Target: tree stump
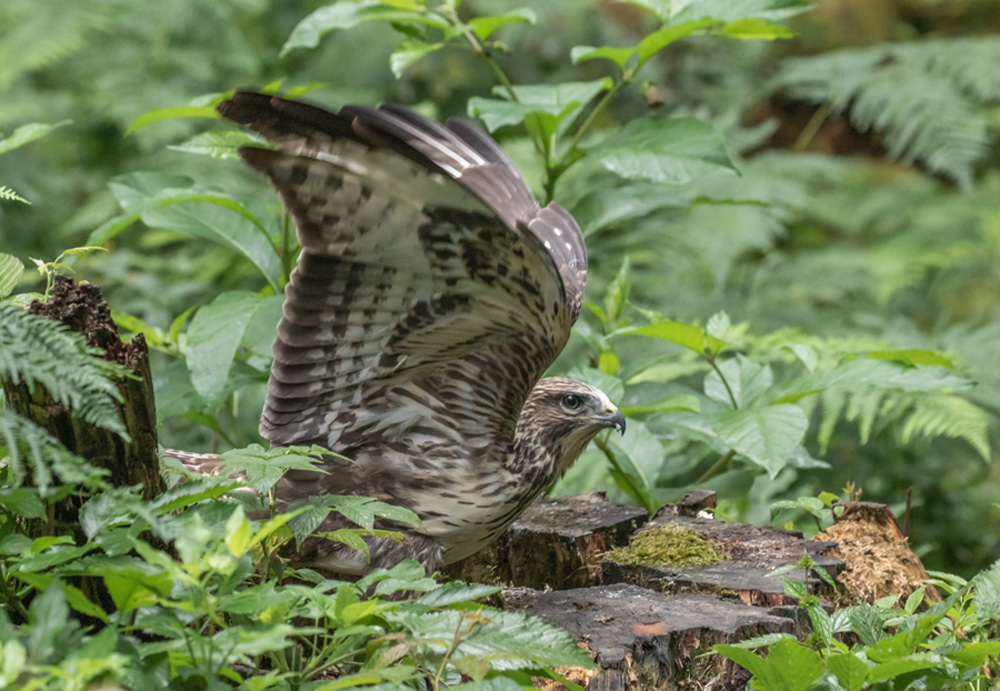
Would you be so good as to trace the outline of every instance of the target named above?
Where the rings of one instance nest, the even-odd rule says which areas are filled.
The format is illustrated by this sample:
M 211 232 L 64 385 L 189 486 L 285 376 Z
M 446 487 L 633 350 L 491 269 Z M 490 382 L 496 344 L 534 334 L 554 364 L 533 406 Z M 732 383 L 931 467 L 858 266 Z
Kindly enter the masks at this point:
M 647 519 L 646 510 L 610 502 L 603 492 L 594 492 L 583 496 L 554 498 L 542 497 L 534 502 L 493 547 L 446 568 L 448 574 L 460 579 L 507 583 L 537 589 L 564 589 L 599 585 L 602 581 L 601 561 L 605 552 L 614 547 L 624 545 L 633 531 Z
M 769 575 L 776 567 L 797 563 L 806 553 L 816 562 L 816 568 L 825 568 L 833 577 L 844 567 L 843 561 L 826 555 L 837 543 L 805 540 L 800 532 L 726 522 L 690 515 L 683 502 L 679 505 L 666 505 L 638 533 L 670 527 L 685 528 L 709 542 L 727 557 L 717 563 L 699 566 L 683 566 L 647 563 L 635 564 L 618 563 L 609 558 L 603 562 L 605 583 L 625 582 L 655 589 L 665 593 L 710 593 L 737 598 L 747 605 L 780 606 L 791 604 L 784 593 L 782 579 L 806 580 L 804 569 L 793 569 L 777 577 Z M 822 582 L 814 576 L 809 578 L 809 585 L 814 592 L 822 587 Z
M 84 335 L 89 345 L 102 349 L 106 359 L 130 369 L 135 378 L 120 378 L 114 381 L 123 398 L 117 409 L 132 440 L 127 441 L 113 432 L 95 427 L 73 417 L 67 409 L 55 402 L 43 387 L 36 386 L 33 395 L 23 382 L 15 385 L 4 381 L 4 391 L 9 405 L 14 411 L 48 431 L 73 453 L 109 471 L 110 482 L 118 486 L 141 484 L 145 498 L 151 498 L 164 491 L 165 486 L 159 471 L 155 407 L 147 346 L 141 333 L 130 343 L 122 342 L 99 287 L 88 284 L 76 284 L 68 277 L 56 276 L 52 298 L 44 303 L 36 301 L 29 307 L 32 312 L 67 325 L 70 329 Z
M 719 655 L 706 655 L 714 644 L 731 643 L 768 633 L 794 633 L 794 620 L 770 614 L 767 610 L 711 595 L 667 595 L 629 584 L 617 584 L 544 593 L 518 588 L 504 591 L 505 607 L 539 616 L 565 629 L 589 649 L 603 671 L 588 682 L 588 690 L 648 689 L 675 688 L 689 683 L 694 688 L 744 689 L 749 676 L 743 669 Z

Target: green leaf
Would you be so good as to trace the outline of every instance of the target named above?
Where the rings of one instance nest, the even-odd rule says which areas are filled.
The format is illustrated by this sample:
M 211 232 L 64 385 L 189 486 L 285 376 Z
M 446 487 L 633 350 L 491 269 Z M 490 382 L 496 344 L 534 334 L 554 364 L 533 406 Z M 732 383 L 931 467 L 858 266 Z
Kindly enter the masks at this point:
M 627 255 L 622 263 L 620 268 L 614 279 L 609 284 L 605 293 L 604 306 L 606 317 L 609 322 L 609 328 L 613 329 L 621 318 L 625 305 L 628 301 L 631 288 L 631 265 Z
M 453 657 L 474 656 L 489 663 L 494 671 L 500 671 L 555 666 L 578 666 L 593 669 L 594 664 L 589 655 L 563 630 L 540 619 L 520 613 L 484 609 L 478 612 L 464 612 L 449 610 L 441 612 L 403 611 L 387 613 L 386 617 L 403 627 L 417 640 L 432 641 L 431 647 L 442 652 L 454 641 L 457 631 L 471 627 L 469 634 L 454 642 Z
M 397 78 L 401 78 L 406 69 L 412 64 L 424 56 L 445 46 L 445 44 L 440 42 L 436 43 L 428 43 L 423 41 L 412 39 L 402 41 L 390 56 L 390 64 L 391 70 Z
M 836 677 L 840 685 L 847 691 L 859 691 L 867 685 L 868 665 L 853 653 L 849 652 L 841 654 L 832 654 L 827 659 L 827 667 Z
M 226 524 L 225 533 L 225 544 L 230 554 L 235 557 L 241 557 L 249 549 L 252 535 L 252 527 L 249 519 L 246 518 L 242 505 L 238 505 L 230 517 Z
M 229 450 L 220 455 L 227 473 L 245 472 L 249 484 L 261 495 L 265 495 L 286 471 L 292 469 L 325 473 L 317 454 L 301 447 L 278 447 L 266 450 L 260 444 L 252 444 L 244 448 Z M 323 450 L 323 454 L 330 455 L 329 451 Z
M 823 672 L 825 667 L 823 659 L 818 652 L 803 645 L 791 638 L 783 638 L 771 647 L 768 657 L 762 658 L 753 652 L 729 645 L 713 645 L 713 650 L 741 665 L 753 674 L 752 683 L 755 691 L 809 691 Z
M 208 106 L 186 106 L 157 109 L 146 113 L 135 120 L 125 133 L 126 136 L 148 125 L 165 119 L 186 118 L 221 119 L 221 115 L 216 110 L 213 104 Z
M 729 406 L 733 406 L 730 391 L 735 398 L 735 407 L 739 408 L 750 407 L 767 394 L 773 384 L 774 378 L 770 366 L 757 364 L 741 355 L 717 365 L 719 370 L 710 372 L 704 380 L 704 388 L 706 396 Z
M 478 584 L 467 584 L 457 581 L 452 581 L 443 584 L 439 587 L 422 595 L 416 600 L 415 604 L 436 608 L 445 607 L 460 603 L 469 602 L 500 592 L 501 587 Z
M 638 54 L 636 48 L 622 48 L 610 46 L 604 46 L 598 47 L 582 45 L 573 47 L 570 52 L 571 61 L 575 64 L 588 60 L 599 59 L 608 59 L 615 63 L 624 71 L 629 61 Z
M 0 200 L 21 202 L 29 205 L 32 203 L 12 189 L 4 185 L 0 185 Z
M 546 116 L 537 120 L 543 135 L 551 135 L 559 130 L 560 125 L 568 126 L 577 113 L 602 91 L 611 87 L 613 83 L 609 77 L 589 82 L 567 82 L 554 85 L 531 85 L 514 87 L 516 100 L 489 99 L 474 97 L 468 101 L 468 115 L 480 117 L 490 133 L 501 127 L 525 122 L 529 115 Z M 493 92 L 509 99 L 509 95 L 504 90 L 495 88 Z
M 713 34 L 741 40 L 771 40 L 792 38 L 795 34 L 787 28 L 759 18 L 746 18 L 727 23 L 715 30 Z
M 709 335 L 700 327 L 694 324 L 689 324 L 667 320 L 662 320 L 644 326 L 628 328 L 619 331 L 614 335 L 635 335 L 646 336 L 671 342 L 689 349 L 703 356 L 707 354 L 716 354 L 728 346 L 729 344 L 722 340 Z
M 701 409 L 700 402 L 696 396 L 688 394 L 676 394 L 659 399 L 653 403 L 641 406 L 624 406 L 620 407 L 621 411 L 628 416 L 642 413 L 659 412 L 674 412 L 679 411 L 699 413 Z
M 217 498 L 245 486 L 243 482 L 224 482 L 207 478 L 202 480 L 192 480 L 171 488 L 154 499 L 149 505 L 158 513 L 166 514 L 204 500 Z
M 363 0 L 359 2 L 339 2 L 322 8 L 312 13 L 296 25 L 280 52 L 279 57 L 283 57 L 296 48 L 313 48 L 319 45 L 320 39 L 330 31 L 348 29 L 363 23 L 375 21 L 385 21 L 404 25 L 408 24 L 425 25 L 445 30 L 451 27 L 447 19 L 426 9 L 414 10 L 399 7 L 387 2 L 379 2 L 375 0 Z
M 696 178 L 721 171 L 735 172 L 736 168 L 729 156 L 723 135 L 712 125 L 696 118 L 680 118 L 668 120 L 660 118 L 639 118 L 633 120 L 598 144 L 585 149 L 589 155 L 611 172 L 629 180 L 645 180 L 669 184 L 684 184 Z
M 589 367 L 583 368 L 579 367 L 575 367 L 568 372 L 568 376 L 601 389 L 612 401 L 617 401 L 621 400 L 624 394 L 624 384 L 618 377 L 605 373 L 596 368 Z
M 899 350 L 886 350 L 872 351 L 868 352 L 868 358 L 896 362 L 909 365 L 939 366 L 949 369 L 955 369 L 955 362 L 954 358 L 939 352 L 930 350 L 903 349 Z
M 195 314 L 188 329 L 187 348 L 187 363 L 195 389 L 211 410 L 219 408 L 228 394 L 227 383 L 237 351 L 244 339 L 250 321 L 265 302 L 261 297 L 245 291 L 231 291 L 219 295 L 212 303 L 199 309 Z
M 975 605 L 977 620 L 981 624 L 994 620 L 1000 620 L 1000 559 L 989 568 L 976 575 L 972 580 L 973 587 L 972 594 L 972 600 Z
M 182 152 L 204 155 L 219 159 L 240 159 L 238 149 L 243 146 L 249 146 L 264 147 L 269 146 L 267 140 L 253 133 L 236 130 L 212 130 L 197 135 L 178 145 L 167 146 L 169 149 Z
M 697 20 L 693 20 L 670 26 L 666 26 L 642 39 L 638 45 L 637 50 L 640 67 L 646 63 L 651 57 L 671 43 L 694 34 L 697 32 L 717 24 L 719 22 L 709 17 Z
M 4 253 L 0 253 L 0 299 L 6 298 L 13 291 L 24 272 L 24 264 L 16 257 L 12 255 Z
M 759 406 L 720 413 L 711 417 L 712 428 L 722 441 L 742 455 L 765 469 L 773 479 L 787 464 L 795 449 L 802 441 L 809 425 L 804 411 L 796 405 L 782 404 L 781 405 Z
M 72 120 L 64 120 L 54 124 L 31 123 L 23 125 L 17 128 L 10 136 L 0 139 L 0 155 L 25 145 L 41 138 L 47 135 L 56 129 L 71 124 Z
M 31 519 L 40 519 L 46 517 L 45 507 L 34 488 L 28 487 L 21 487 L 16 489 L 6 488 L 0 489 L 0 504 L 16 515 Z
M 534 11 L 528 8 L 519 8 L 503 14 L 479 17 L 469 20 L 468 25 L 480 40 L 485 40 L 497 29 L 513 23 L 525 23 L 533 25 L 537 23 L 537 17 Z

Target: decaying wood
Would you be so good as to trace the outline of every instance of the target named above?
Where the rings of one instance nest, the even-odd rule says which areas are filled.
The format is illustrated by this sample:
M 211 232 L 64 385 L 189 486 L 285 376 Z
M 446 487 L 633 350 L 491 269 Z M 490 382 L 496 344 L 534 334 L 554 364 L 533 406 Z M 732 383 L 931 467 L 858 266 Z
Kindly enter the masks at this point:
M 871 502 L 856 502 L 848 505 L 832 526 L 817 535 L 816 539 L 833 541 L 836 546 L 827 553 L 846 562 L 847 566 L 836 578 L 845 587 L 849 602 L 858 599 L 871 603 L 883 596 L 900 595 L 902 601 L 921 586 L 929 576 L 919 559 L 909 546 L 909 541 L 901 532 L 891 511 L 884 505 Z M 925 598 L 932 602 L 941 602 L 941 596 L 933 586 L 925 591 Z
M 607 559 L 603 562 L 605 583 L 626 582 L 668 593 L 711 593 L 737 598 L 747 605 L 774 606 L 790 604 L 783 590 L 782 578 L 802 581 L 807 577 L 803 569 L 794 569 L 777 576 L 770 575 L 775 568 L 795 563 L 807 553 L 822 568 L 834 575 L 844 566 L 841 561 L 827 555 L 836 543 L 804 540 L 800 532 L 726 522 L 684 514 L 668 504 L 640 531 L 654 530 L 667 526 L 686 528 L 708 541 L 728 558 L 715 564 L 704 566 L 679 566 L 667 564 L 620 564 Z M 814 576 L 809 581 L 813 593 L 822 588 L 822 582 Z
M 52 433 L 72 452 L 109 471 L 109 481 L 118 486 L 141 484 L 145 497 L 150 498 L 162 492 L 165 486 L 159 472 L 155 408 L 147 347 L 141 333 L 130 343 L 122 342 L 99 288 L 88 284 L 77 284 L 67 277 L 56 276 L 52 298 L 44 303 L 36 301 L 30 308 L 32 312 L 60 322 L 86 337 L 88 344 L 104 351 L 107 359 L 131 370 L 135 378 L 120 378 L 114 381 L 123 398 L 117 409 L 132 440 L 127 441 L 113 432 L 95 427 L 73 417 L 67 409 L 55 402 L 43 387 L 37 385 L 32 394 L 23 383 L 15 385 L 5 382 L 4 390 L 9 406 L 16 412 Z
M 492 548 L 449 567 L 449 575 L 467 580 L 508 583 L 538 589 L 566 589 L 600 584 L 602 580 L 601 559 L 606 551 L 626 543 L 630 534 L 646 519 L 646 511 L 609 501 L 602 491 L 576 497 L 540 498 L 516 521 Z
M 523 589 L 512 589 L 504 592 L 507 607 L 539 616 L 563 628 L 586 645 L 602 669 L 602 674 L 590 680 L 587 689 L 646 689 L 675 688 L 683 679 L 694 688 L 743 689 L 749 676 L 744 670 L 719 655 L 705 655 L 715 643 L 730 643 L 769 633 L 794 633 L 794 621 L 776 616 L 764 609 L 711 595 L 667 595 L 629 584 L 616 584 L 544 593 Z

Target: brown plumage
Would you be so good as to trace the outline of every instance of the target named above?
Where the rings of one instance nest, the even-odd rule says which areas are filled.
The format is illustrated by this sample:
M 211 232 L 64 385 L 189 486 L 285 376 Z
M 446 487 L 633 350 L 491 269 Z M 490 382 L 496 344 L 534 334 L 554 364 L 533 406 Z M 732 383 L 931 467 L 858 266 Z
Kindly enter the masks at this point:
M 326 475 L 291 470 L 277 487 L 284 503 L 319 494 L 367 495 L 414 510 L 424 523 L 402 543 L 373 539 L 370 565 L 354 550 L 316 537 L 307 541 L 294 559 L 296 564 L 356 574 L 413 556 L 429 570 L 476 552 L 503 531 L 543 489 L 561 475 L 598 431 L 611 427 L 624 431 L 624 418 L 600 390 L 572 379 L 539 378 L 563 348 L 580 310 L 586 279 L 586 255 L 582 234 L 572 217 L 556 203 L 541 208 L 510 160 L 489 137 L 465 123 L 450 121 L 444 127 L 397 106 L 343 108 L 338 114 L 263 94 L 239 92 L 218 107 L 221 114 L 266 136 L 278 149 L 242 148 L 239 152 L 252 167 L 268 175 L 296 222 L 302 250 L 288 288 L 260 430 L 274 445 L 318 444 L 357 461 L 351 464 L 330 457 Z M 344 527 L 343 519 L 333 515 L 319 530 Z

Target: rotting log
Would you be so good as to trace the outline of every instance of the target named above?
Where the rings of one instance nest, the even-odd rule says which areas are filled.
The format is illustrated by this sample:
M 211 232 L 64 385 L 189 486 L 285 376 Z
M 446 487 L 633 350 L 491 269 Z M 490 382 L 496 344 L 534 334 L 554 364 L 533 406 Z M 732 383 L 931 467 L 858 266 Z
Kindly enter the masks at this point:
M 805 581 L 807 576 L 803 569 L 793 569 L 777 577 L 770 575 L 775 568 L 796 563 L 807 553 L 816 563 L 816 568 L 823 568 L 834 576 L 844 567 L 843 562 L 828 555 L 836 543 L 805 540 L 800 532 L 726 522 L 690 515 L 692 506 L 686 506 L 683 502 L 679 505 L 666 505 L 638 533 L 667 527 L 689 529 L 725 555 L 726 559 L 713 564 L 697 566 L 646 563 L 634 564 L 618 563 L 609 558 L 603 561 L 604 583 L 630 583 L 668 593 L 708 593 L 737 598 L 746 605 L 763 606 L 781 606 L 792 604 L 784 593 L 782 579 Z M 822 590 L 822 581 L 811 575 L 809 582 L 811 592 Z
M 858 599 L 871 604 L 880 598 L 892 595 L 900 596 L 902 601 L 924 584 L 928 575 L 920 560 L 910 547 L 908 538 L 902 534 L 892 513 L 886 505 L 870 502 L 854 502 L 846 506 L 842 514 L 836 517 L 833 525 L 816 535 L 815 539 L 835 541 L 836 545 L 828 554 L 844 561 L 848 566 L 837 575 L 837 580 L 845 588 L 848 603 Z M 925 600 L 939 603 L 943 598 L 932 585 L 925 592 Z
M 690 684 L 692 688 L 744 689 L 749 676 L 747 672 L 721 655 L 705 655 L 715 644 L 730 643 L 765 634 L 794 632 L 795 624 L 791 619 L 773 615 L 765 609 L 710 595 L 667 595 L 629 584 L 617 584 L 544 593 L 522 588 L 509 589 L 503 593 L 506 607 L 539 616 L 563 628 L 588 648 L 602 671 L 588 681 L 588 690 L 679 688 Z
M 467 580 L 507 583 L 537 589 L 565 589 L 599 585 L 602 581 L 601 561 L 605 552 L 626 543 L 628 538 L 648 517 L 645 510 L 609 501 L 602 491 L 580 496 L 552 498 L 544 497 L 537 499 L 491 548 L 448 567 L 447 572 L 450 576 Z
M 148 349 L 141 333 L 128 343 L 122 341 L 98 286 L 83 283 L 78 284 L 68 277 L 56 276 L 52 297 L 46 302 L 35 301 L 29 309 L 36 314 L 62 323 L 85 337 L 89 345 L 103 351 L 107 360 L 131 370 L 132 376 L 117 378 L 114 382 L 123 399 L 116 406 L 131 440 L 126 440 L 113 432 L 93 426 L 71 415 L 70 411 L 53 400 L 44 387 L 35 386 L 33 394 L 24 383 L 2 382 L 9 408 L 55 435 L 68 450 L 109 472 L 109 481 L 116 486 L 141 485 L 146 499 L 159 495 L 166 488 L 159 471 L 155 407 Z M 75 517 L 64 515 L 64 519 L 74 521 Z

